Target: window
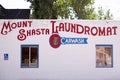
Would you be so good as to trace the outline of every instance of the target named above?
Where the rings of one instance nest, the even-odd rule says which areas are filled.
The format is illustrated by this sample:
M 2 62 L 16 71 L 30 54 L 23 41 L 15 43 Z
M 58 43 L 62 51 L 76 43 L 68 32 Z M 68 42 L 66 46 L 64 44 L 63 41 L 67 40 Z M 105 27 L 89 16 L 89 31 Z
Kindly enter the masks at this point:
M 96 45 L 96 67 L 113 67 L 113 46 L 111 45 Z
M 21 45 L 21 67 L 24 68 L 37 68 L 38 66 L 38 48 L 39 50 L 38 45 Z

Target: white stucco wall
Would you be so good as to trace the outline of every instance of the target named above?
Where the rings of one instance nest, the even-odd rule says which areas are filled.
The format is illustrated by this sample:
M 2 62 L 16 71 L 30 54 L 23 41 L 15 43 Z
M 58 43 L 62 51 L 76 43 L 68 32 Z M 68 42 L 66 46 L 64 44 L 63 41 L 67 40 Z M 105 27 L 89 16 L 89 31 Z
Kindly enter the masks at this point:
M 87 44 L 70 44 L 62 45 L 56 49 L 51 47 L 49 43 L 49 39 L 52 34 L 51 30 L 52 30 L 51 24 L 50 21 L 52 20 L 30 20 L 32 21 L 32 25 L 33 26 L 24 28 L 25 30 L 29 29 L 40 28 L 46 28 L 50 29 L 50 34 L 48 35 L 40 35 L 30 36 L 28 37 L 23 41 L 18 40 L 17 37 L 21 28 L 18 28 L 14 29 L 6 35 L 0 34 L 0 80 L 120 80 L 120 43 L 119 45 L 120 37 L 120 21 L 94 21 L 86 20 L 88 21 L 76 20 L 75 21 L 69 20 L 55 20 L 58 24 L 61 22 L 66 22 L 75 23 L 92 27 L 93 26 L 106 27 L 117 26 L 117 28 L 116 35 L 106 36 L 95 36 L 89 35 L 79 34 L 68 32 L 59 32 L 59 36 L 61 37 L 80 38 L 88 38 L 87 42 L 89 43 Z M 21 68 L 21 45 L 23 44 L 38 44 L 39 46 L 39 68 Z M 109 44 L 113 45 L 113 67 L 111 68 L 96 68 L 96 52 L 95 45 L 97 44 Z M 24 20 L 0 20 L 0 32 L 2 28 L 4 21 L 6 22 L 10 21 L 11 22 L 15 22 L 22 21 Z M 4 60 L 4 53 L 8 53 L 9 57 L 8 60 Z

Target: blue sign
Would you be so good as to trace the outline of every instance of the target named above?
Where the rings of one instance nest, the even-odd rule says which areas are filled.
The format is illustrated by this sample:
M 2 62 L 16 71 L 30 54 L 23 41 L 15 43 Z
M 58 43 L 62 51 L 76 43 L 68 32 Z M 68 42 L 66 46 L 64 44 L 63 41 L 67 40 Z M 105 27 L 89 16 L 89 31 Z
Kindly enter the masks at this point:
M 69 38 L 61 37 L 61 44 L 64 44 L 62 45 L 67 44 L 88 44 L 87 39 L 89 38 Z
M 4 54 L 4 60 L 8 60 L 8 54 Z

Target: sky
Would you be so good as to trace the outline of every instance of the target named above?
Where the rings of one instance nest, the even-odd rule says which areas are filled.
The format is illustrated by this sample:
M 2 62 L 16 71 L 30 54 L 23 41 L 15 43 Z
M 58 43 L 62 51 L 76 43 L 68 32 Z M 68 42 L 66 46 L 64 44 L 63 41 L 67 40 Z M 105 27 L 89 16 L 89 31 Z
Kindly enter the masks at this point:
M 120 20 L 120 0 L 95 0 L 95 4 L 94 5 L 97 11 L 98 7 L 101 7 L 105 10 L 103 11 L 108 11 L 106 10 L 110 9 L 110 11 L 113 15 L 114 20 Z M 0 3 L 4 8 L 9 9 L 25 9 L 28 8 L 26 9 L 30 8 L 30 3 L 28 2 L 25 1 L 27 0 L 0 0 Z
M 28 0 L 0 0 L 0 3 L 4 8 L 9 9 L 27 9 L 25 8 L 29 9 L 30 7 L 29 8 L 30 4 L 30 3 L 26 1 Z
M 99 8 L 97 7 L 102 7 L 104 11 L 108 11 L 106 10 L 110 9 L 110 11 L 113 15 L 114 20 L 120 20 L 120 0 L 95 0 L 95 4 L 94 5 L 97 10 Z

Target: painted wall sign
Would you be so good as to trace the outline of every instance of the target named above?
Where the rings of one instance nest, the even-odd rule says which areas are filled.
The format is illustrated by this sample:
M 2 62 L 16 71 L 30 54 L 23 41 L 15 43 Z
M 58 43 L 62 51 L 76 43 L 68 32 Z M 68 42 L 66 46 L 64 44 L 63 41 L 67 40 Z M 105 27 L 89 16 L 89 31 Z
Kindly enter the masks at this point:
M 8 21 L 2 22 L 4 23 L 0 26 L 2 27 L 1 32 L 2 35 L 6 35 L 12 31 L 16 29 L 19 29 L 19 33 L 17 37 L 19 41 L 20 39 L 21 41 L 25 40 L 28 36 L 39 35 L 47 35 L 55 33 L 63 32 L 67 32 L 81 34 L 87 35 L 98 36 L 106 36 L 117 35 L 117 26 L 113 25 L 115 26 L 97 26 L 95 25 L 91 26 L 82 24 L 78 23 L 70 23 L 69 21 L 67 22 L 62 22 L 56 23 L 58 22 L 54 20 L 50 20 L 49 22 L 49 25 L 46 26 L 48 26 L 52 28 L 52 29 L 43 27 L 41 28 L 34 28 L 36 25 L 33 25 L 33 21 L 29 20 L 27 21 L 20 21 L 12 22 Z M 33 29 L 25 30 L 26 27 L 29 28 L 34 27 L 33 28 Z M 41 27 L 40 25 L 37 27 Z
M 120 43 L 119 45 L 120 39 L 120 21 L 104 20 L 53 20 L 29 19 L 21 20 L 23 19 L 15 20 L 17 19 L 7 20 L 2 19 L 1 21 L 0 19 L 0 43 L 1 43 L 0 47 L 1 55 L 4 56 L 2 60 L 1 58 L 0 65 L 0 80 L 120 80 Z M 9 60 L 9 61 L 6 62 L 5 60 Z M 9 58 L 9 54 L 10 55 L 10 59 Z M 9 53 L 4 53 L 7 52 Z

